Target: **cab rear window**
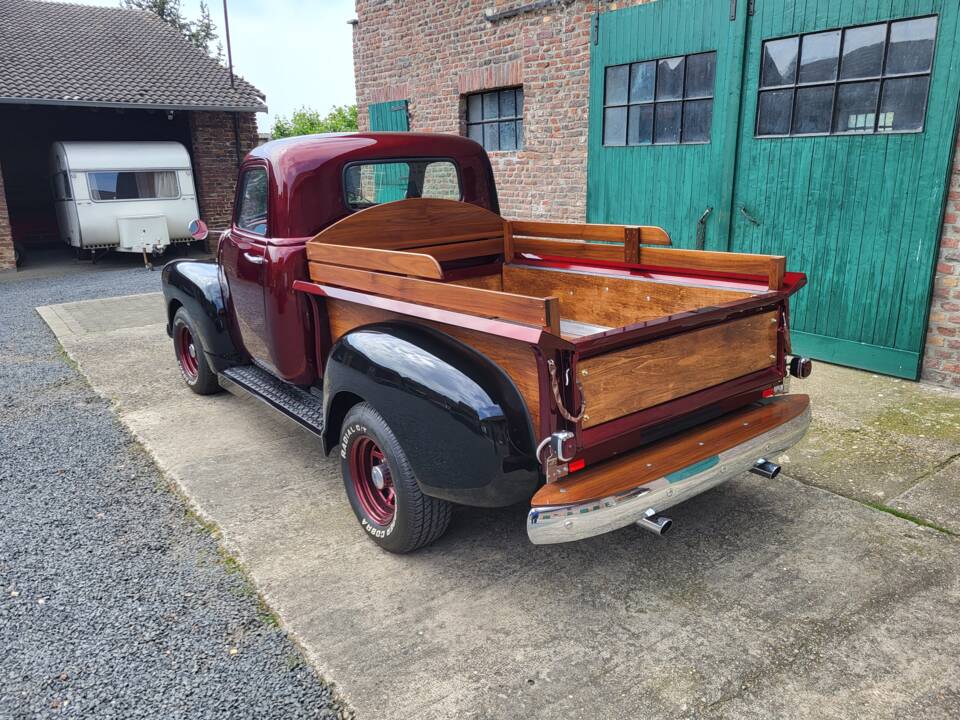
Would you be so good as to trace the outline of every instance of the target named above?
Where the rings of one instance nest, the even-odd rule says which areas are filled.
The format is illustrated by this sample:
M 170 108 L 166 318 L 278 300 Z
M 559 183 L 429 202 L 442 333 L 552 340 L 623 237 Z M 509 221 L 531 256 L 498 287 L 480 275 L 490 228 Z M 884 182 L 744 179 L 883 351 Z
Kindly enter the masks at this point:
M 354 163 L 347 166 L 344 171 L 345 202 L 350 209 L 357 210 L 383 203 L 411 198 L 432 198 L 460 200 L 462 196 L 459 175 L 454 161 L 430 159 L 364 163 Z

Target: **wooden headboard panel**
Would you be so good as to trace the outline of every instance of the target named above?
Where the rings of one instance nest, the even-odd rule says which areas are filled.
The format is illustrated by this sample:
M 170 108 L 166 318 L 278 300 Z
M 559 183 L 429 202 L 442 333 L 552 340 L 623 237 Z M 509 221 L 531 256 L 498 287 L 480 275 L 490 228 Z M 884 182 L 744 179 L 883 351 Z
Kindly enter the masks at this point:
M 369 207 L 342 219 L 322 231 L 308 242 L 349 246 L 358 246 L 386 250 L 405 250 L 492 238 L 503 238 L 505 221 L 499 215 L 470 203 L 441 199 L 412 198 Z

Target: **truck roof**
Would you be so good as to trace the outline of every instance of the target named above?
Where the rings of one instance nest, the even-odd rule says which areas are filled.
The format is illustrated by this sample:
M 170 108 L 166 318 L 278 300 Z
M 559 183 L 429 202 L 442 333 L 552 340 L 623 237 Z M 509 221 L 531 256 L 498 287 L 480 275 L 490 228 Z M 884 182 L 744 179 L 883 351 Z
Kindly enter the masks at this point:
M 250 151 L 243 164 L 267 164 L 270 168 L 273 203 L 271 207 L 271 232 L 275 237 L 300 238 L 312 236 L 331 223 L 351 213 L 345 202 L 342 190 L 343 167 L 350 162 L 423 158 L 452 159 L 459 168 L 462 199 L 493 211 L 499 211 L 493 177 L 488 158 L 482 146 L 469 138 L 451 134 L 398 132 L 357 132 L 320 134 L 284 138 L 268 142 Z

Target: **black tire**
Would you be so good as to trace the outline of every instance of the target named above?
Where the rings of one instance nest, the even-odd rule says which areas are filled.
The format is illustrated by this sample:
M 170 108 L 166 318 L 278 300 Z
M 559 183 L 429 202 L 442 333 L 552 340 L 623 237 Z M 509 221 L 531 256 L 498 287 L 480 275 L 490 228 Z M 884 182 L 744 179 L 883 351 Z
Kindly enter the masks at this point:
M 175 355 L 182 376 L 188 387 L 196 393 L 202 395 L 208 395 L 216 393 L 221 390 L 215 373 L 208 364 L 201 340 L 185 308 L 181 307 L 175 313 L 172 325 Z
M 421 491 L 406 455 L 389 426 L 379 413 L 369 403 L 360 403 L 349 411 L 342 426 L 340 449 L 342 473 L 346 493 L 355 514 L 369 537 L 382 548 L 392 553 L 409 553 L 431 543 L 444 534 L 450 522 L 452 503 L 425 495 Z M 393 514 L 389 521 L 382 522 L 364 507 L 358 493 L 363 491 L 363 470 L 355 476 L 354 471 L 358 453 L 362 455 L 370 440 L 383 455 L 382 465 L 386 465 L 388 474 L 385 483 L 391 483 L 394 495 Z

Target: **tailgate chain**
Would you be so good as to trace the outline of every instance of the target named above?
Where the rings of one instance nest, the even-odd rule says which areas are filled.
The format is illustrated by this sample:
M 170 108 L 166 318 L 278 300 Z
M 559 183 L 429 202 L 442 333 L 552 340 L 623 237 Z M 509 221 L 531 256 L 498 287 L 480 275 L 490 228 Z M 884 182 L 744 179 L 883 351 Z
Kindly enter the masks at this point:
M 549 359 L 547 362 L 551 380 L 551 384 L 553 395 L 558 411 L 563 418 L 572 423 L 578 423 L 583 419 L 586 409 L 586 405 L 585 396 L 582 384 L 579 378 L 575 379 L 581 402 L 581 406 L 576 416 L 570 414 L 564 405 L 560 395 L 557 377 L 557 370 L 556 365 L 553 359 Z

